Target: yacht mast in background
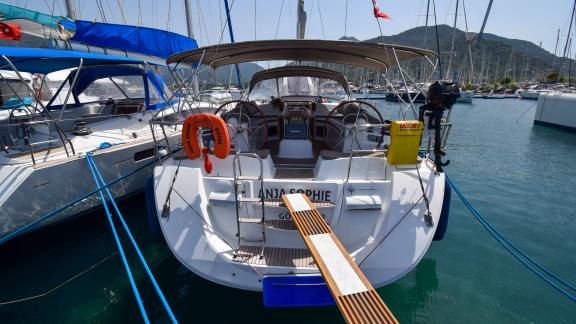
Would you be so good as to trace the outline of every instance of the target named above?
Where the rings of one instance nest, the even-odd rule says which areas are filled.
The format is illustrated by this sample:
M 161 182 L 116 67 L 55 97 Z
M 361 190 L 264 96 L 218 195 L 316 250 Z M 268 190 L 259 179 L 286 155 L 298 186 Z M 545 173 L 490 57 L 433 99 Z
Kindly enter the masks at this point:
M 305 37 L 305 32 L 306 22 L 307 18 L 306 13 L 304 10 L 304 0 L 297 0 L 298 2 L 298 10 L 297 15 L 298 19 L 297 28 L 297 39 L 304 39 Z
M 67 13 L 67 17 L 73 20 L 77 20 L 76 13 L 74 4 L 74 0 L 65 0 L 66 9 Z

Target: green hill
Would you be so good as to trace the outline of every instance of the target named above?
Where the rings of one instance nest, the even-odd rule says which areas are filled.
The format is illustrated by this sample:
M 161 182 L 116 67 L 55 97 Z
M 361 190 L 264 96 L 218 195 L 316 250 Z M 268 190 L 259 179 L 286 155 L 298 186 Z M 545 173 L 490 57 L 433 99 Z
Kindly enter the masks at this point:
M 541 80 L 561 64 L 562 60 L 551 53 L 528 41 L 515 39 L 510 39 L 491 34 L 484 34 L 481 41 L 471 44 L 472 63 L 474 68 L 473 81 L 491 82 L 507 76 L 519 81 L 534 80 Z M 381 42 L 413 46 L 426 48 L 436 51 L 436 32 L 434 26 L 422 27 L 414 28 L 392 36 L 376 37 L 365 41 L 370 42 Z M 468 42 L 463 31 L 456 29 L 454 51 L 451 71 L 461 75 L 459 79 L 470 80 L 470 59 L 468 53 Z M 438 30 L 440 50 L 440 57 L 444 75 L 448 66 L 452 37 L 454 29 L 446 25 L 439 25 Z M 426 43 L 424 45 L 424 37 L 427 33 Z

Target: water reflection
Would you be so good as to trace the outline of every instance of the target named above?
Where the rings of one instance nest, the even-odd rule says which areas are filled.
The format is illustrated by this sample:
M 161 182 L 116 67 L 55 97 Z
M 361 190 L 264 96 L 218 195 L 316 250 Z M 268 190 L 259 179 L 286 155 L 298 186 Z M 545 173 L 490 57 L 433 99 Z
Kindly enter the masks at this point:
M 409 323 L 416 322 L 420 314 L 425 312 L 434 293 L 438 290 L 439 282 L 436 271 L 436 259 L 425 258 L 419 264 L 416 269 L 400 280 L 388 286 L 382 288 L 378 290 L 383 299 L 401 323 Z

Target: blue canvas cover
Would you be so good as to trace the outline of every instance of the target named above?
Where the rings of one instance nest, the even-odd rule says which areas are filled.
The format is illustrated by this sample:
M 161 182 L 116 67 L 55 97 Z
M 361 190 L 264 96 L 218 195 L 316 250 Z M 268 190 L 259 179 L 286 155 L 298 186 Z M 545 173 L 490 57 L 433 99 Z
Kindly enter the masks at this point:
M 172 54 L 187 50 L 193 49 L 198 47 L 197 42 L 193 39 L 171 32 L 151 28 L 114 24 L 76 20 L 76 34 L 69 40 L 90 45 L 112 48 L 154 56 L 162 58 L 166 58 Z
M 52 72 L 71 68 L 78 67 L 81 57 L 84 61 L 84 66 L 88 66 L 112 64 L 144 64 L 145 62 L 138 59 L 126 57 L 119 57 L 101 54 L 73 51 L 65 51 L 48 49 L 30 48 L 4 47 L 0 47 L 0 53 L 8 57 L 20 72 L 39 73 L 46 74 Z M 0 70 L 13 70 L 4 60 L 0 60 Z
M 2 20 L 19 19 L 25 19 L 33 21 L 53 29 L 57 29 L 57 23 L 60 18 L 56 16 L 49 15 L 23 8 L 2 3 L 0 3 L 0 13 L 2 13 Z

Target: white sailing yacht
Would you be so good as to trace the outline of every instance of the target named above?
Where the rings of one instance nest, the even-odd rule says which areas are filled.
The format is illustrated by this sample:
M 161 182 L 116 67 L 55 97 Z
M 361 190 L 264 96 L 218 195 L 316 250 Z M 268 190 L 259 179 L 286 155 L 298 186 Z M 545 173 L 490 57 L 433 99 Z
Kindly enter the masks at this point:
M 90 53 L 29 48 L 4 48 L 0 50 L 3 54 L 0 65 L 1 70 L 9 69 L 22 81 L 18 83 L 5 77 L 6 73 L 0 74 L 0 80 L 3 102 L 6 98 L 18 104 L 3 107 L 0 122 L 0 237 L 7 235 L 95 189 L 85 157 L 87 153 L 92 153 L 106 180 L 111 181 L 150 163 L 147 168 L 115 184 L 111 189 L 118 198 L 142 189 L 152 170 L 151 162 L 155 156 L 153 133 L 148 121 L 153 118 L 175 116 L 175 111 L 169 103 L 170 94 L 157 74 L 154 66 L 137 59 Z M 67 71 L 67 76 L 54 93 L 50 94 L 43 80 L 42 96 L 50 95 L 47 101 L 42 98 L 22 74 L 44 75 L 45 80 L 52 72 Z M 64 210 L 49 222 L 60 220 L 87 210 L 100 204 L 98 197 L 92 196 Z M 180 130 L 166 129 L 167 141 L 179 141 Z
M 440 239 L 446 230 L 449 196 L 441 161 L 449 123 L 443 115 L 444 110 L 450 108 L 458 96 L 456 85 L 437 83 L 430 86 L 427 104 L 421 109 L 420 120 L 385 121 L 378 108 L 367 102 L 351 99 L 347 79 L 335 70 L 299 65 L 303 61 L 316 61 L 360 66 L 383 72 L 396 63 L 422 57 L 431 62 L 437 56 L 431 51 L 404 46 L 344 41 L 307 40 L 274 40 L 245 42 L 204 47 L 170 56 L 167 63 L 205 64 L 213 68 L 224 65 L 260 61 L 287 61 L 295 63 L 259 72 L 251 80 L 246 101 L 238 100 L 223 104 L 214 114 L 189 115 L 183 129 L 183 149 L 154 168 L 154 201 L 160 226 L 167 244 L 180 262 L 199 276 L 226 286 L 262 292 L 268 280 L 320 277 L 319 265 L 303 239 L 304 235 L 293 220 L 294 210 L 315 210 L 329 227 L 308 229 L 313 232 L 333 231 L 351 258 L 375 288 L 398 280 L 418 264 L 435 238 Z M 289 210 L 285 201 L 300 193 L 308 198 L 309 207 L 293 201 Z M 330 97 L 336 88 L 349 97 L 345 100 Z M 312 284 L 291 284 L 304 289 L 325 283 L 321 280 Z M 429 147 L 420 151 L 420 142 Z M 286 286 L 274 281 L 273 286 Z

